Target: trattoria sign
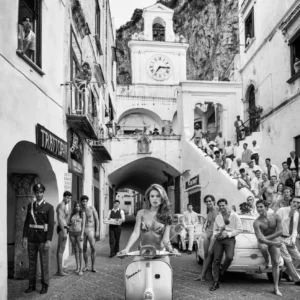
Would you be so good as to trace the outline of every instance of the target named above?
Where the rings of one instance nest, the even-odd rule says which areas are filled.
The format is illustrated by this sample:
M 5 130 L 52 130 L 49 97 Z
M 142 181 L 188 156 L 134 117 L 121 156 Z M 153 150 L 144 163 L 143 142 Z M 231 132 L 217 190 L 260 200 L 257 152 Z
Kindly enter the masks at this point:
M 51 156 L 63 162 L 67 163 L 68 161 L 68 147 L 67 142 L 66 142 L 55 135 L 44 127 L 37 123 L 36 128 L 36 148 L 50 156 Z
M 186 190 L 192 188 L 192 187 L 200 185 L 199 180 L 199 175 L 198 175 L 194 177 L 190 179 L 190 180 L 186 182 L 185 186 Z

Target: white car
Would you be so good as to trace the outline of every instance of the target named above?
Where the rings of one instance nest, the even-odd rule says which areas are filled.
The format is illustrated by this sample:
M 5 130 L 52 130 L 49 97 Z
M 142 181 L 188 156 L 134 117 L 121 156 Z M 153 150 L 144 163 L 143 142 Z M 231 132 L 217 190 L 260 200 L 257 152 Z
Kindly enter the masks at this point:
M 170 236 L 171 238 L 172 236 L 171 243 L 176 244 L 178 245 L 178 249 L 181 250 L 182 250 L 182 245 L 181 240 L 179 234 L 177 236 L 174 229 L 177 224 L 181 224 L 182 222 L 183 215 L 181 214 L 174 214 L 173 219 L 173 220 L 170 231 Z M 194 227 L 194 248 L 196 244 L 196 239 L 199 238 L 199 237 L 203 230 L 203 226 L 206 220 L 203 215 L 199 214 L 197 214 L 198 216 L 198 222 Z M 188 243 L 188 235 L 187 233 L 186 239 L 186 243 Z
M 254 232 L 253 224 L 256 218 L 252 216 L 248 215 L 239 215 L 243 225 L 243 232 L 236 236 L 236 242 L 234 256 L 233 260 L 230 266 L 227 271 L 230 272 L 240 272 L 250 274 L 258 274 L 267 273 L 268 279 L 273 282 L 272 270 L 271 263 L 267 269 L 261 270 L 259 266 L 263 264 L 265 260 L 264 259 L 260 250 L 258 246 L 258 242 Z M 199 264 L 203 264 L 204 254 L 204 248 L 203 244 L 204 238 L 204 233 L 201 234 L 196 241 L 196 259 Z M 281 258 L 280 268 L 283 266 L 283 259 Z M 225 254 L 224 253 L 223 262 L 225 258 Z

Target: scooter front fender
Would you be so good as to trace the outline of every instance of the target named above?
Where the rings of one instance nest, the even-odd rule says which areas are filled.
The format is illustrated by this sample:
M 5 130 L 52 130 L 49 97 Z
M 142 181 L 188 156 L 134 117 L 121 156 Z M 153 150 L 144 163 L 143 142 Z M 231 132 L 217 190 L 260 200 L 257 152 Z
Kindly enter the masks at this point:
M 143 260 L 135 261 L 131 262 L 127 267 L 125 271 L 125 299 L 130 300 L 139 300 L 143 299 L 144 291 L 152 291 L 153 295 L 153 300 L 172 300 L 173 296 L 173 292 L 172 288 L 173 284 L 173 274 L 171 265 L 168 263 L 159 259 L 141 259 Z

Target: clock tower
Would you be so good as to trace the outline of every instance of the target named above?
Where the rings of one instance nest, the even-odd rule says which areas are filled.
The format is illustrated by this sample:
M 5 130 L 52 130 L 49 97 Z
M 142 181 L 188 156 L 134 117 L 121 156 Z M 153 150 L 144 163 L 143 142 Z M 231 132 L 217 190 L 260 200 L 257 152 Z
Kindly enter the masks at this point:
M 131 51 L 132 85 L 140 84 L 161 85 L 177 85 L 182 81 L 186 80 L 186 52 L 188 48 L 185 38 L 174 34 L 172 20 L 174 11 L 159 3 L 144 9 L 143 13 L 144 23 L 144 32 L 133 34 L 132 39 L 129 43 L 129 47 Z

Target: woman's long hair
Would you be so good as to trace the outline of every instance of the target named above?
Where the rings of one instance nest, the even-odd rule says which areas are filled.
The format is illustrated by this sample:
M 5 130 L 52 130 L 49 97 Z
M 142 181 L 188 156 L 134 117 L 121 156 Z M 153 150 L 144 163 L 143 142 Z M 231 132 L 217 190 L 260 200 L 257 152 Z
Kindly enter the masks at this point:
M 151 191 L 153 191 L 153 190 L 158 192 L 161 198 L 161 203 L 157 213 L 156 216 L 157 221 L 158 221 L 166 225 L 171 225 L 172 223 L 172 217 L 170 209 L 170 203 L 166 192 L 164 188 L 161 186 L 157 184 L 152 184 L 148 189 L 145 194 L 145 197 L 147 202 L 147 206 L 151 208 L 150 195 Z
M 80 202 L 78 201 L 74 203 L 72 211 L 70 218 L 70 221 L 72 217 L 77 214 L 76 206 L 79 205 L 80 209 L 79 211 L 79 215 L 82 219 L 82 206 Z

